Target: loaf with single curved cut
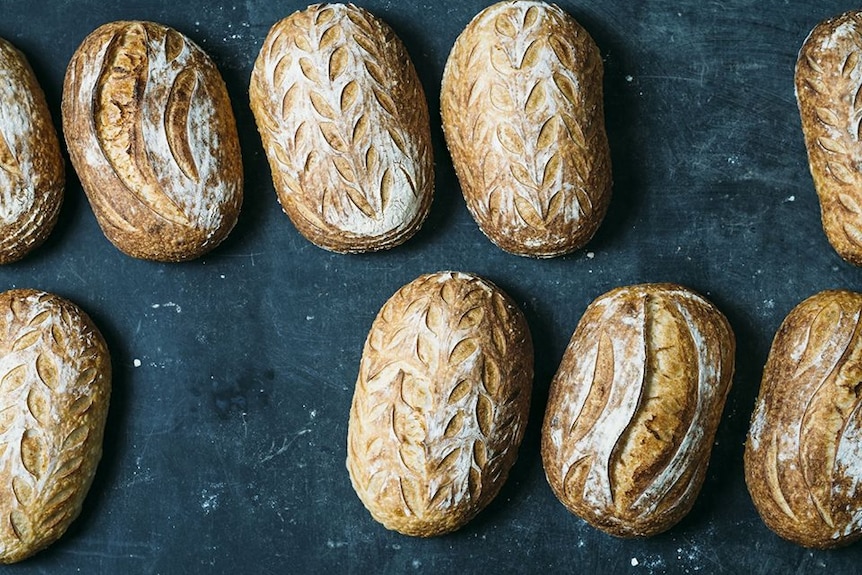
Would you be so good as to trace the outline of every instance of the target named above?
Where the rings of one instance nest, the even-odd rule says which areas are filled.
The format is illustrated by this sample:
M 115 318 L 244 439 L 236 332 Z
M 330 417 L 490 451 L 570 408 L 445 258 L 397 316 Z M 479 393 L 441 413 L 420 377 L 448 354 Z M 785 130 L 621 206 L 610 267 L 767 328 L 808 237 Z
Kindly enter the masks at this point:
M 12 563 L 27 558 L 57 540 L 79 514 L 102 453 L 102 443 L 111 387 L 111 364 L 104 340 L 88 316 L 73 304 L 57 296 L 43 292 L 19 289 L 0 293 L 0 563 Z
M 776 334 L 768 357 L 745 448 L 745 479 L 754 504 L 767 526 L 782 537 L 806 547 L 827 548 L 850 544 L 862 536 L 862 376 L 862 294 L 845 291 L 825 291 L 806 299 L 789 313 Z
M 217 246 L 236 224 L 242 200 L 242 163 L 235 121 L 224 82 L 210 58 L 193 42 L 175 30 L 153 22 L 123 21 L 105 24 L 90 34 L 76 50 L 68 67 L 64 83 L 62 109 L 64 131 L 71 158 L 101 228 L 113 245 L 132 257 L 161 261 L 181 261 L 196 258 Z
M 822 225 L 830 243 L 842 258 L 856 265 L 862 265 L 862 143 L 862 41 L 862 11 L 850 11 L 818 24 L 809 34 L 799 53 L 795 71 L 796 94 L 811 172 L 820 204 Z
M 349 419 L 347 465 L 354 489 L 372 516 L 386 527 L 407 535 L 429 537 L 453 531 L 467 523 L 497 495 L 513 464 L 527 423 L 533 375 L 533 351 L 528 326 L 516 304 L 492 283 L 465 273 L 443 272 L 422 276 L 403 287 L 380 309 L 365 343 Z
M 572 252 L 586 244 L 596 232 L 607 210 L 611 194 L 611 162 L 604 122 L 602 87 L 603 68 L 600 53 L 592 38 L 572 17 L 556 6 L 537 1 L 502 1 L 481 11 L 458 37 L 445 66 L 441 96 L 441 111 L 446 141 L 470 212 L 483 232 L 502 249 L 520 255 L 545 258 Z
M 43 243 L 53 229 L 58 217 L 63 198 L 65 171 L 58 140 L 43 92 L 25 56 L 8 42 L 0 38 L 0 145 L 0 265 L 19 260 Z
M 249 91 L 251 105 L 271 168 L 274 183 L 281 206 L 302 235 L 315 244 L 331 251 L 350 253 L 391 248 L 407 240 L 421 227 L 431 207 L 434 179 L 429 116 L 424 92 L 412 63 L 401 41 L 386 24 L 364 9 L 348 4 L 315 4 L 284 19 L 273 25 L 254 64 Z
M 570 511 L 606 533 L 621 537 L 650 536 L 669 529 L 690 511 L 703 483 L 713 442 L 734 371 L 735 337 L 726 319 L 710 302 L 685 287 L 669 284 L 646 284 L 613 289 L 590 304 L 577 326 L 551 385 L 542 436 L 542 455 L 547 478 L 556 496 Z

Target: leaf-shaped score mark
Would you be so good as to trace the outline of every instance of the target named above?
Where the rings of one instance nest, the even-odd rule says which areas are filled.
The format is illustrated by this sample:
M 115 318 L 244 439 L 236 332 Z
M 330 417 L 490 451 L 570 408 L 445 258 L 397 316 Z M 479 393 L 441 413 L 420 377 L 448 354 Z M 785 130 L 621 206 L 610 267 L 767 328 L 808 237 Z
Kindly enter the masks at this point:
M 382 176 L 380 186 L 380 200 L 381 210 L 385 210 L 388 206 L 394 190 L 394 178 L 392 168 L 387 168 Z
M 352 184 L 356 184 L 356 176 L 350 162 L 341 156 L 334 156 L 332 159 L 333 165 L 338 173 L 345 182 Z
M 516 211 L 523 221 L 530 226 L 534 228 L 539 228 L 543 227 L 544 223 L 542 218 L 527 198 L 518 195 L 514 197 L 514 203 Z
M 505 78 L 510 76 L 513 70 L 512 64 L 508 54 L 502 46 L 496 45 L 492 47 L 490 57 L 491 64 L 495 71 Z
M 45 426 L 49 424 L 50 409 L 48 399 L 43 391 L 39 387 L 35 386 L 29 390 L 27 397 L 27 406 L 28 410 L 32 416 L 40 425 Z
M 855 177 L 853 171 L 841 163 L 839 162 L 827 162 L 827 168 L 832 177 L 840 183 L 848 185 L 855 185 Z
M 547 149 L 556 141 L 558 133 L 558 121 L 556 115 L 547 120 L 543 125 L 539 132 L 537 139 L 537 149 L 540 151 Z
M 37 343 L 41 338 L 41 332 L 38 330 L 33 330 L 22 335 L 15 340 L 11 348 L 12 351 L 19 351 L 30 347 Z
M 364 62 L 364 66 L 367 72 L 374 82 L 380 86 L 384 86 L 386 79 L 386 75 L 380 66 L 375 62 L 367 58 Z
M 397 107 L 393 99 L 386 93 L 382 90 L 375 88 L 373 90 L 375 98 L 382 108 L 390 115 L 397 118 L 398 112 Z
M 493 425 L 494 409 L 491 400 L 483 394 L 479 394 L 477 398 L 475 414 L 477 424 L 481 433 L 485 437 L 489 437 L 492 430 Z
M 512 125 L 504 122 L 499 125 L 497 131 L 497 138 L 500 143 L 507 151 L 520 157 L 524 155 L 524 144 L 523 140 Z
M 26 476 L 14 476 L 11 483 L 13 494 L 20 505 L 28 508 L 32 501 L 34 491 L 28 480 L 24 478 Z
M 472 338 L 468 338 L 460 341 L 454 346 L 449 356 L 449 363 L 454 366 L 463 363 L 476 353 L 479 347 L 475 340 Z
M 469 395 L 472 388 L 472 386 L 469 380 L 460 380 L 455 386 L 450 393 L 447 402 L 450 404 L 455 404 L 460 402 Z
M 329 120 L 335 120 L 338 115 L 321 94 L 315 91 L 311 91 L 309 95 L 312 106 L 319 115 Z
M 846 146 L 842 143 L 840 141 L 829 138 L 824 137 L 820 137 L 817 141 L 820 146 L 825 150 L 832 153 L 837 154 L 844 155 L 848 153 Z
M 542 61 L 544 54 L 544 43 L 543 39 L 535 39 L 528 46 L 523 55 L 519 68 L 522 70 L 528 70 L 533 68 L 540 62 Z
M 42 353 L 38 355 L 36 362 L 36 368 L 38 376 L 47 387 L 53 390 L 57 389 L 59 382 L 58 370 L 54 359 L 52 359 L 48 354 Z
M 515 180 L 522 185 L 530 189 L 536 189 L 537 187 L 532 177 L 526 167 L 519 163 L 513 163 L 510 167 L 510 171 Z
M 423 334 L 419 334 L 417 337 L 416 346 L 416 355 L 420 362 L 429 368 L 433 368 L 436 363 L 437 346 L 433 344 L 429 337 Z
M 568 76 L 560 72 L 555 72 L 553 75 L 553 80 L 559 91 L 569 102 L 571 106 L 578 107 L 579 100 L 577 87 Z
M 548 41 L 550 46 L 563 68 L 570 70 L 575 69 L 575 56 L 571 44 L 557 35 L 550 35 Z
M 352 80 L 346 84 L 342 90 L 340 98 L 340 108 L 342 112 L 348 111 L 357 101 L 360 94 L 360 90 L 356 81 Z M 357 122 L 357 126 L 365 117 L 363 114 Z M 356 141 L 356 131 L 354 128 L 354 141 Z
M 0 395 L 4 395 L 7 396 L 24 384 L 27 378 L 27 366 L 22 364 L 10 369 L 0 380 Z
M 446 328 L 445 315 L 442 307 L 437 301 L 431 300 L 425 314 L 425 324 L 428 329 L 438 337 L 444 336 L 444 329 Z
M 538 22 L 539 16 L 539 8 L 535 6 L 530 6 L 526 11 L 524 15 L 523 22 L 523 28 L 529 28 L 533 26 Z
M 502 382 L 502 378 L 500 369 L 496 362 L 487 356 L 484 357 L 482 379 L 483 385 L 487 393 L 493 397 L 499 393 Z
M 511 14 L 507 11 L 499 15 L 495 20 L 495 29 L 497 33 L 504 37 L 511 39 L 516 37 L 518 32 L 517 28 L 512 20 Z
M 304 57 L 299 58 L 300 69 L 304 77 L 309 81 L 315 84 L 320 84 L 320 74 L 316 67 L 310 58 Z
M 341 40 L 343 32 L 340 26 L 336 24 L 326 29 L 321 36 L 318 46 L 318 50 L 324 50 L 331 47 Z
M 346 47 L 342 46 L 335 49 L 331 55 L 329 61 L 329 79 L 333 82 L 337 80 L 348 66 L 349 62 L 349 53 Z
M 347 147 L 343 138 L 335 124 L 331 122 L 320 122 L 318 125 L 320 131 L 324 139 L 334 151 L 345 153 L 347 151 Z
M 529 115 L 542 114 L 546 108 L 546 92 L 544 86 L 544 81 L 539 80 L 532 88 L 525 104 L 524 111 Z
M 498 83 L 493 83 L 489 90 L 489 98 L 493 107 L 500 111 L 509 113 L 513 111 L 515 106 L 514 101 L 508 89 L 505 85 Z
M 485 313 L 482 307 L 476 306 L 465 312 L 464 312 L 459 320 L 457 327 L 460 330 L 467 330 L 472 329 L 479 325 L 484 317 Z
M 542 184 L 542 188 L 548 188 L 561 176 L 562 170 L 562 163 L 560 153 L 556 151 L 548 160 L 543 171 Z
M 35 429 L 26 429 L 22 435 L 20 451 L 21 462 L 27 471 L 39 481 L 46 469 L 48 457 L 47 456 L 45 443 L 41 433 Z
M 459 434 L 464 427 L 464 423 L 466 418 L 462 410 L 458 410 L 450 419 L 445 428 L 444 427 L 443 437 L 447 439 L 453 439 Z
M 815 113 L 818 119 L 824 124 L 831 127 L 836 127 L 840 124 L 840 120 L 837 114 L 831 109 L 827 107 L 818 107 L 815 109 Z
M 369 218 L 375 218 L 376 214 L 374 209 L 360 190 L 351 185 L 346 185 L 343 190 L 353 205 L 364 215 Z

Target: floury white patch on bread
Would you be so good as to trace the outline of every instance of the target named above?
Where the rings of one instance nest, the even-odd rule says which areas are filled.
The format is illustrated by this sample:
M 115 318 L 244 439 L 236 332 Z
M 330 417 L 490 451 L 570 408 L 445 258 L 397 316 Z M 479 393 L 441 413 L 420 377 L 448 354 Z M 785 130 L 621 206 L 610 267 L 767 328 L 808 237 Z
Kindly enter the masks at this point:
M 862 536 L 862 380 L 862 294 L 846 291 L 825 291 L 808 298 L 790 312 L 777 332 L 766 364 L 745 450 L 745 470 L 746 482 L 756 508 L 768 527 L 784 538 L 806 547 L 827 548 L 848 545 Z
M 703 483 L 713 441 L 733 375 L 735 339 L 727 320 L 711 303 L 689 289 L 671 284 L 646 284 L 615 289 L 596 299 L 586 310 L 573 335 L 551 387 L 542 436 L 542 455 L 547 478 L 556 496 L 570 510 L 594 526 L 618 537 L 649 536 L 669 529 L 689 512 Z
M 131 21 L 105 24 L 88 36 L 74 54 L 67 71 L 63 96 L 63 124 L 71 157 L 103 232 L 119 249 L 135 257 L 164 261 L 178 261 L 196 258 L 218 245 L 235 226 L 242 200 L 242 166 L 236 126 L 226 88 L 216 67 L 200 48 L 176 30 L 155 23 Z
M 545 258 L 569 253 L 585 245 L 595 233 L 605 215 L 611 195 L 611 163 L 604 123 L 602 88 L 603 67 L 599 50 L 588 33 L 559 7 L 541 2 L 519 0 L 496 3 L 476 15 L 457 39 L 445 66 L 441 95 L 441 112 L 445 136 L 467 205 L 482 231 L 500 248 L 519 255 Z
M 403 287 L 382 307 L 370 330 L 364 348 L 349 420 L 347 465 L 355 491 L 374 518 L 388 528 L 408 535 L 428 537 L 451 532 L 466 524 L 497 495 L 515 460 L 528 418 L 533 372 L 533 351 L 528 327 L 521 311 L 500 289 L 483 279 L 464 273 L 444 272 L 424 275 Z
M 62 202 L 65 178 L 63 161 L 58 140 L 43 93 L 24 55 L 5 40 L 0 39 L 0 264 L 13 262 L 20 259 L 39 245 L 48 237 L 56 222 Z
M 272 26 L 255 63 L 249 90 L 252 110 L 266 151 L 279 201 L 299 232 L 316 245 L 337 252 L 362 252 L 390 248 L 407 240 L 419 229 L 429 211 L 433 193 L 433 163 L 427 103 L 415 69 L 402 43 L 384 22 L 353 4 L 318 4 L 293 14 Z
M 79 514 L 102 453 L 102 441 L 111 388 L 111 367 L 107 349 L 101 335 L 88 317 L 73 304 L 56 296 L 33 290 L 13 290 L 0 295 L 0 456 L 0 563 L 12 563 L 27 558 L 57 540 Z

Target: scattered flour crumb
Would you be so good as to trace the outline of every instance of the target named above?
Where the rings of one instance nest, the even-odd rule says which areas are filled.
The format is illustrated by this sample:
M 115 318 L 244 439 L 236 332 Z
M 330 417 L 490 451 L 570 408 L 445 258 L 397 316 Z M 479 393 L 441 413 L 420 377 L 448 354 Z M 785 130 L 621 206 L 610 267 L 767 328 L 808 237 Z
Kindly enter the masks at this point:
M 628 74 L 625 78 L 626 81 L 630 83 L 631 82 L 633 81 L 633 76 L 629 75 Z
M 785 201 L 788 202 L 794 202 L 795 200 L 795 195 L 790 195 L 792 196 L 787 197 Z
M 141 367 L 142 363 L 140 359 L 136 358 L 133 361 L 133 363 L 134 367 L 138 368 Z
M 312 315 L 307 315 L 306 318 L 307 321 L 310 321 L 314 319 L 314 316 Z
M 637 558 L 633 557 L 631 560 L 631 564 L 634 568 L 635 567 L 639 565 L 639 562 Z
M 588 259 L 592 259 L 595 257 L 595 253 L 591 251 L 589 252 L 587 252 L 586 256 Z

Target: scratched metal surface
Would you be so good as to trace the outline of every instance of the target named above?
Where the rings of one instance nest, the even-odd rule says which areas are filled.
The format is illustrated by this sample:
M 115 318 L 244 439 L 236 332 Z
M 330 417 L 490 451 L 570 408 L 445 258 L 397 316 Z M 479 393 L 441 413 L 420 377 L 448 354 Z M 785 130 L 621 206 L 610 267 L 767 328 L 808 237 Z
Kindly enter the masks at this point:
M 504 254 L 483 237 L 467 212 L 444 147 L 438 119 L 439 82 L 448 51 L 460 30 L 486 2 L 361 2 L 391 24 L 412 54 L 431 105 L 438 185 L 430 219 L 416 238 L 391 252 L 362 256 L 334 255 L 314 247 L 297 234 L 277 204 L 247 101 L 247 83 L 255 56 L 272 22 L 303 6 L 297 2 L 108 1 L 42 2 L 3 1 L 0 32 L 27 53 L 44 87 L 57 120 L 64 66 L 84 36 L 105 21 L 134 18 L 160 21 L 186 33 L 212 55 L 226 79 L 239 123 L 247 178 L 246 199 L 238 227 L 219 249 L 199 261 L 177 265 L 147 263 L 125 257 L 104 240 L 71 169 L 60 223 L 47 244 L 23 262 L 0 269 L 0 287 L 35 286 L 71 298 L 90 313 L 106 335 L 113 356 L 115 381 L 103 460 L 82 514 L 60 543 L 4 573 L 101 573 L 468 572 L 569 571 L 627 573 L 856 573 L 862 547 L 813 553 L 777 539 L 758 519 L 742 480 L 742 444 L 771 338 L 784 315 L 803 298 L 825 288 L 862 289 L 862 271 L 842 262 L 825 241 L 806 160 L 792 86 L 796 51 L 816 21 L 854 7 L 851 2 L 757 0 L 560 2 L 593 34 L 605 59 L 606 114 L 614 167 L 614 196 L 606 222 L 586 250 L 550 261 L 533 261 Z M 390 533 L 372 521 L 352 491 L 344 465 L 348 410 L 364 337 L 377 310 L 397 288 L 422 273 L 444 269 L 478 272 L 507 290 L 525 309 L 536 345 L 536 376 L 531 419 L 518 462 L 497 500 L 459 533 L 431 540 L 416 540 Z M 553 497 L 541 470 L 538 432 L 551 377 L 580 315 L 592 299 L 617 285 L 664 280 L 684 283 L 708 295 L 728 316 L 738 337 L 737 372 L 702 493 L 692 513 L 670 532 L 648 540 L 619 540 L 600 534 L 570 514 Z

